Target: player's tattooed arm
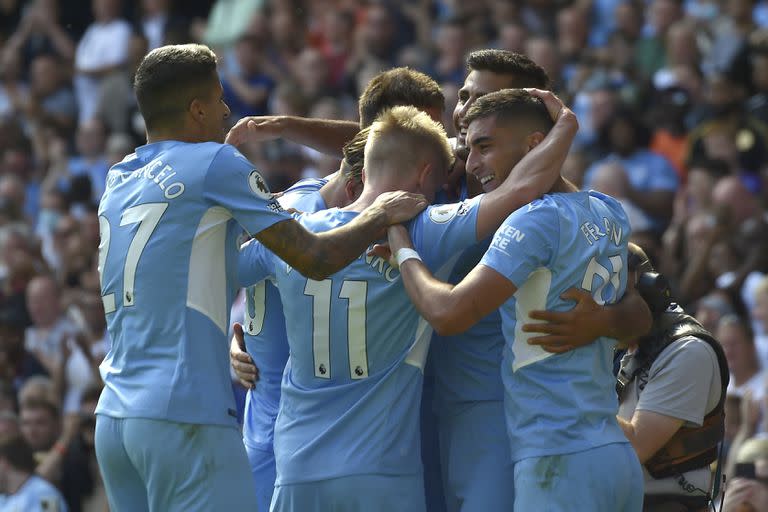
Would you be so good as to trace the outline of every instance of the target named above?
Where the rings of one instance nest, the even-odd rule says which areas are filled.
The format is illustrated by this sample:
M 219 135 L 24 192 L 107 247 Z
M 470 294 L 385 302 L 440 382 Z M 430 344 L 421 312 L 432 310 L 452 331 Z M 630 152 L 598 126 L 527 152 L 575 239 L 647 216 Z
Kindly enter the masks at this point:
M 307 230 L 295 220 L 288 220 L 275 224 L 255 235 L 256 239 L 303 275 L 312 279 L 321 280 L 339 271 L 366 251 L 370 244 L 383 236 L 387 227 L 410 219 L 423 210 L 428 204 L 423 195 L 397 191 L 381 194 L 372 205 L 367 208 L 348 224 L 323 233 L 313 233 Z
M 538 345 L 548 352 L 560 353 L 590 344 L 600 337 L 611 337 L 621 342 L 639 338 L 650 330 L 652 322 L 650 310 L 638 292 L 633 287 L 629 287 L 620 302 L 605 306 L 598 305 L 589 292 L 574 288 L 566 291 L 561 297 L 565 300 L 576 301 L 575 307 L 568 311 L 531 311 L 530 318 L 542 323 L 527 323 L 523 326 L 522 331 L 542 334 L 527 340 L 530 345 Z

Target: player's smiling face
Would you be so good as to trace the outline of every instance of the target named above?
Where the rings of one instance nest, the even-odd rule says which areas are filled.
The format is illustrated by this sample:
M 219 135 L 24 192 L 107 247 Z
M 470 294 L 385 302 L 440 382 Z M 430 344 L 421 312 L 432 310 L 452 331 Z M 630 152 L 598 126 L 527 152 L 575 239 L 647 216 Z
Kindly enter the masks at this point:
M 470 150 L 466 165 L 467 172 L 474 174 L 481 184 L 484 192 L 489 192 L 497 188 L 507 177 L 513 168 L 529 150 L 528 139 L 514 123 L 506 122 L 497 122 L 496 116 L 489 116 L 474 120 L 467 129 L 467 140 Z
M 453 120 L 455 131 L 457 135 L 457 145 L 461 147 L 466 145 L 467 128 L 463 121 L 467 111 L 472 104 L 479 98 L 486 94 L 510 87 L 513 80 L 512 75 L 504 75 L 485 70 L 479 71 L 473 69 L 466 78 L 463 85 L 458 94 L 458 100 L 453 113 Z

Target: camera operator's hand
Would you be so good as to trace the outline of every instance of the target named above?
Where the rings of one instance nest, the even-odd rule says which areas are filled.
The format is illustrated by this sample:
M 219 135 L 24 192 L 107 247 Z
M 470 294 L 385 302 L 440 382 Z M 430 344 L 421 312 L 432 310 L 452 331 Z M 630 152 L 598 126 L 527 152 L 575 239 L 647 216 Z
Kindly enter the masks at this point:
M 740 478 L 735 478 L 729 482 L 725 493 L 725 497 L 723 503 L 723 512 L 755 512 L 768 510 L 768 485 L 759 481 L 755 480 Z

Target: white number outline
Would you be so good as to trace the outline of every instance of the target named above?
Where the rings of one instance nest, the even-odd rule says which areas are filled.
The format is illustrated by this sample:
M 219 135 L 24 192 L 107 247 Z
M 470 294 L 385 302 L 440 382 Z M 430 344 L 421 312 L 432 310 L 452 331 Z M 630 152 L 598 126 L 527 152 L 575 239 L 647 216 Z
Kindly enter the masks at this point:
M 367 281 L 344 280 L 338 297 L 347 301 L 347 316 L 348 334 L 347 338 L 350 379 L 357 380 L 368 377 L 368 364 L 366 326 Z M 312 323 L 312 340 L 315 377 L 327 379 L 331 379 L 330 346 L 330 325 L 332 282 L 331 278 L 320 281 L 308 279 L 304 291 L 304 295 L 312 297 L 313 301 Z
M 256 336 L 260 334 L 263 329 L 266 311 L 266 281 L 262 281 L 254 285 L 250 286 L 246 289 L 246 305 L 244 315 L 244 332 L 249 335 Z M 249 314 L 251 306 L 254 312 L 254 317 Z
M 615 302 L 620 286 L 620 273 L 624 265 L 621 256 L 617 255 L 613 255 L 608 258 L 611 267 L 611 271 L 597 261 L 596 257 L 592 257 L 588 265 L 581 284 L 582 289 L 586 290 L 591 292 L 596 303 L 602 306 L 607 302 Z M 609 283 L 613 285 L 613 295 L 607 299 L 603 299 L 603 293 L 606 287 Z M 596 275 L 600 277 L 602 282 L 598 288 L 593 290 L 594 283 Z
M 121 216 L 120 227 L 138 223 L 139 225 L 127 251 L 123 271 L 123 307 L 131 307 L 135 305 L 135 295 L 134 290 L 137 267 L 144 249 L 168 207 L 168 203 L 146 203 L 126 209 Z M 100 237 L 98 267 L 101 280 L 101 286 L 103 292 L 103 274 L 110 247 L 111 233 L 111 225 L 106 217 L 100 215 L 99 219 L 100 229 Z M 101 295 L 104 306 L 105 314 L 109 314 L 117 310 L 115 293 Z

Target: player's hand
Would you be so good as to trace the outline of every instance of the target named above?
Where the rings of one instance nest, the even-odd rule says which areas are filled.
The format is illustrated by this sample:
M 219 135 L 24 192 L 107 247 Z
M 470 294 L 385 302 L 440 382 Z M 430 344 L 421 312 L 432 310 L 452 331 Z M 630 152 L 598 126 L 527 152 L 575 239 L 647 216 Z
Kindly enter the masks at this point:
M 389 243 L 377 243 L 372 246 L 367 253 L 367 256 L 375 256 L 380 257 L 385 260 L 389 261 L 392 266 L 396 266 L 393 262 L 393 254 L 390 248 Z
M 369 208 L 380 209 L 386 216 L 388 226 L 401 223 L 411 219 L 427 207 L 428 203 L 424 195 L 400 191 L 382 193 Z
M 390 250 L 392 255 L 396 255 L 399 250 L 403 248 L 412 248 L 412 242 L 409 233 L 402 224 L 389 227 L 387 232 Z
M 249 116 L 241 119 L 231 128 L 225 139 L 225 143 L 238 146 L 246 142 L 256 142 L 273 140 L 280 137 L 282 133 L 282 127 L 280 121 L 280 116 Z
M 576 305 L 571 311 L 559 311 L 538 310 L 530 312 L 529 317 L 534 320 L 538 320 L 544 323 L 525 323 L 521 329 L 525 332 L 545 334 L 528 339 L 528 344 L 541 346 L 545 351 L 553 353 L 561 353 L 581 347 L 589 344 L 602 335 L 600 330 L 601 322 L 595 321 L 597 316 L 602 312 L 602 308 L 596 303 L 590 293 L 576 288 L 571 288 L 561 295 L 562 299 L 575 301 Z
M 240 383 L 247 389 L 253 389 L 259 378 L 258 368 L 255 366 L 251 357 L 245 350 L 244 335 L 242 325 L 236 322 L 233 327 L 234 333 L 230 346 L 230 363 Z
M 578 121 L 574 113 L 564 104 L 560 98 L 550 91 L 532 88 L 526 88 L 525 91 L 542 100 L 548 111 L 551 117 L 555 123 L 562 122 L 566 122 L 573 125 L 578 130 Z

